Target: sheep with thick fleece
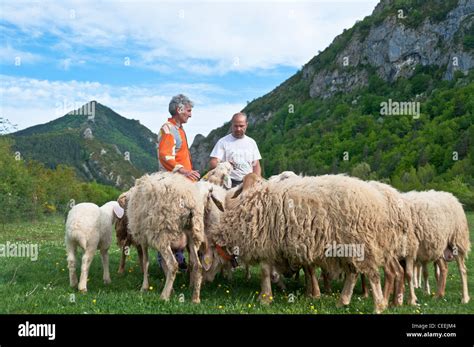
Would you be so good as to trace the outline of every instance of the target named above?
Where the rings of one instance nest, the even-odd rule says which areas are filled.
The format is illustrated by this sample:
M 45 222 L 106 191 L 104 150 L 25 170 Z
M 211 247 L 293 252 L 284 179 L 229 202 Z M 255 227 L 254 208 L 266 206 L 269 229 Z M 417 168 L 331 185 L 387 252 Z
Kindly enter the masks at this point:
M 205 206 L 215 199 L 212 191 L 215 187 L 210 183 L 202 182 L 194 183 L 182 175 L 165 172 L 160 172 L 152 175 L 146 175 L 136 181 L 135 187 L 130 193 L 127 210 L 129 221 L 129 231 L 134 241 L 141 245 L 143 253 L 143 279 L 142 290 L 149 289 L 148 274 L 149 261 L 148 254 L 148 247 L 153 247 L 159 251 L 163 259 L 163 267 L 166 277 L 165 285 L 161 295 L 162 299 L 169 300 L 177 270 L 178 264 L 173 253 L 173 249 L 187 246 L 189 252 L 191 268 L 191 278 L 190 282 L 193 289 L 192 302 L 200 303 L 200 290 L 202 278 L 202 266 L 198 254 L 202 244 L 206 248 L 204 228 Z
M 416 297 L 414 289 L 413 274 L 414 263 L 419 245 L 418 240 L 415 234 L 410 204 L 399 191 L 387 184 L 376 181 L 371 181 L 368 183 L 382 192 L 385 198 L 385 206 L 389 215 L 389 227 L 396 233 L 396 237 L 397 242 L 395 246 L 396 252 L 396 259 L 389 263 L 384 267 L 385 277 L 384 296 L 387 302 L 395 281 L 396 288 L 393 303 L 396 305 L 401 305 L 403 301 L 403 291 L 404 275 L 405 275 L 409 286 L 410 294 L 409 304 L 416 305 Z M 398 261 L 405 261 L 405 273 Z
M 129 222 L 129 230 L 133 240 L 142 246 L 143 256 L 143 279 L 142 290 L 149 290 L 148 271 L 149 264 L 148 247 L 151 246 L 159 251 L 166 266 L 166 280 L 164 288 L 161 294 L 162 299 L 169 300 L 178 266 L 172 250 L 177 244 L 181 244 L 184 237 L 189 244 L 190 261 L 192 265 L 192 271 L 196 272 L 200 265 L 197 253 L 204 239 L 203 221 L 204 207 L 199 198 L 198 186 L 182 175 L 165 172 L 160 172 L 150 175 L 146 175 L 137 180 L 129 198 L 127 211 Z M 199 302 L 200 281 L 197 276 L 191 276 L 198 281 L 192 283 L 194 286 L 193 301 Z
M 249 264 L 261 263 L 262 271 L 262 289 L 260 298 L 264 302 L 270 302 L 272 297 L 270 276 L 272 265 L 280 268 L 301 266 L 314 267 L 323 261 L 329 269 L 343 270 L 346 274 L 346 281 L 339 304 L 348 305 L 358 272 L 366 274 L 371 284 L 376 312 L 382 311 L 386 306 L 380 285 L 379 268 L 395 257 L 396 251 L 397 235 L 388 226 L 390 217 L 384 205 L 385 201 L 383 194 L 369 184 L 355 178 L 337 175 L 315 177 L 305 177 L 277 182 L 257 182 L 255 186 L 239 195 L 233 209 L 227 209 L 223 217 L 220 230 L 212 235 L 213 239 L 219 246 L 231 249 L 238 247 L 240 259 Z M 345 257 L 328 256 L 327 250 L 335 244 L 359 247 L 365 252 L 361 258 L 354 254 Z
M 450 193 L 431 190 L 423 192 L 409 192 L 402 195 L 411 203 L 415 232 L 419 240 L 419 247 L 417 252 L 416 261 L 426 267 L 427 262 L 435 262 L 439 268 L 440 272 L 437 283 L 437 297 L 443 297 L 445 293 L 445 289 L 447 273 L 447 267 L 445 261 L 453 257 L 456 259 L 461 278 L 462 290 L 462 303 L 468 303 L 470 299 L 468 291 L 467 276 L 465 261 L 470 250 L 469 230 L 466 217 L 461 203 Z
M 111 282 L 109 270 L 109 263 L 108 250 L 111 243 L 113 226 L 115 221 L 123 216 L 123 210 L 116 201 L 111 201 L 100 207 L 92 203 L 81 203 L 76 205 L 69 211 L 66 222 L 65 240 L 70 282 L 71 287 L 75 287 L 78 283 L 78 289 L 83 292 L 87 292 L 87 282 L 90 265 L 97 249 L 100 249 L 102 259 L 103 271 L 103 279 L 106 284 Z M 77 246 L 81 247 L 85 251 L 82 259 L 81 272 L 79 284 L 76 273 L 76 254 Z

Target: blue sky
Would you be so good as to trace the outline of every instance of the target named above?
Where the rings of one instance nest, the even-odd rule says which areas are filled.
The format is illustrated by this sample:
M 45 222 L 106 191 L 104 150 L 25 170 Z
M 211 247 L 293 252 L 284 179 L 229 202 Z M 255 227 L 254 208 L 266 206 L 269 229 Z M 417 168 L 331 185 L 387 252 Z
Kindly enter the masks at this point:
M 170 1 L 25 1 L 1 0 L 0 8 L 0 116 L 8 119 L 21 129 L 57 118 L 88 101 L 95 99 L 128 118 L 137 119 L 156 133 L 167 116 L 167 106 L 171 97 L 179 93 L 187 94 L 195 103 L 193 116 L 185 128 L 191 141 L 198 132 L 204 134 L 221 125 L 250 101 L 269 92 L 296 72 L 299 68 L 331 43 L 334 37 L 371 13 L 378 1 L 356 0 L 340 2 L 318 1 L 202 1 L 192 2 Z

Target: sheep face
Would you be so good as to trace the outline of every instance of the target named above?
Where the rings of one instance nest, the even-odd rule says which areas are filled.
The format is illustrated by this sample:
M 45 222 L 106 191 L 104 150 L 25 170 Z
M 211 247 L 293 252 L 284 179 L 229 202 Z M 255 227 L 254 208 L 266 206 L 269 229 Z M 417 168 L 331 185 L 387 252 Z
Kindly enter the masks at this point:
M 203 178 L 205 180 L 209 182 L 225 188 L 229 190 L 232 186 L 230 177 L 230 173 L 233 169 L 232 165 L 228 162 L 222 162 L 217 165 L 216 168 L 208 172 Z

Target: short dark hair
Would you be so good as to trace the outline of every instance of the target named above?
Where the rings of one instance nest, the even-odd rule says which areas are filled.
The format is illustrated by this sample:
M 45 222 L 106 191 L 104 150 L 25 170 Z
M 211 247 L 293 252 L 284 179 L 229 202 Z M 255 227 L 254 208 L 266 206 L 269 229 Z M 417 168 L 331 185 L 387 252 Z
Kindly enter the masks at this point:
M 248 122 L 246 113 L 242 112 L 237 112 L 239 113 L 235 113 L 232 117 L 231 122 L 233 122 L 236 117 L 241 116 L 245 117 L 246 124 Z

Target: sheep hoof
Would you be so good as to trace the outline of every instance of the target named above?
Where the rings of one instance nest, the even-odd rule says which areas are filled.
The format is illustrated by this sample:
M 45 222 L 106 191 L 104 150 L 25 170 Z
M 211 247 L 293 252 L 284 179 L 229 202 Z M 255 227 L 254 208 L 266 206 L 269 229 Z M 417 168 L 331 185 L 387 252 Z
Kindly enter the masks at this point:
M 118 272 L 116 273 L 120 274 L 123 274 L 125 270 L 123 268 L 119 268 Z
M 162 295 L 161 294 L 160 299 L 166 302 L 170 301 L 169 300 L 169 297 L 167 296 Z
M 70 281 L 70 287 L 74 288 L 77 287 L 78 283 L 77 279 L 76 281 Z
M 196 304 L 200 304 L 201 300 L 200 302 L 200 298 L 193 298 L 192 301 L 192 303 Z
M 345 304 L 342 300 L 340 300 L 336 303 L 336 307 L 338 308 L 341 308 L 346 306 L 349 304 Z
M 470 297 L 466 297 L 468 298 L 463 298 L 461 301 L 462 304 L 466 304 L 469 303 L 470 299 Z
M 104 284 L 110 284 L 111 283 L 111 279 L 110 278 L 108 279 L 104 279 Z
M 259 298 L 260 303 L 264 305 L 269 305 L 272 301 L 272 296 L 267 294 L 265 295 L 260 295 Z
M 400 300 L 394 300 L 392 304 L 394 307 L 398 307 L 403 305 L 403 299 L 398 299 Z
M 376 314 L 381 314 L 385 309 L 386 308 L 378 307 L 377 307 L 374 312 Z
M 322 297 L 320 296 L 322 295 L 318 294 L 307 293 L 306 296 L 313 299 L 319 299 Z
M 142 286 L 141 288 L 141 292 L 146 292 L 150 289 L 149 288 L 147 285 L 146 287 Z
M 83 288 L 78 290 L 80 291 L 78 292 L 85 293 L 83 294 L 87 293 L 87 288 Z

